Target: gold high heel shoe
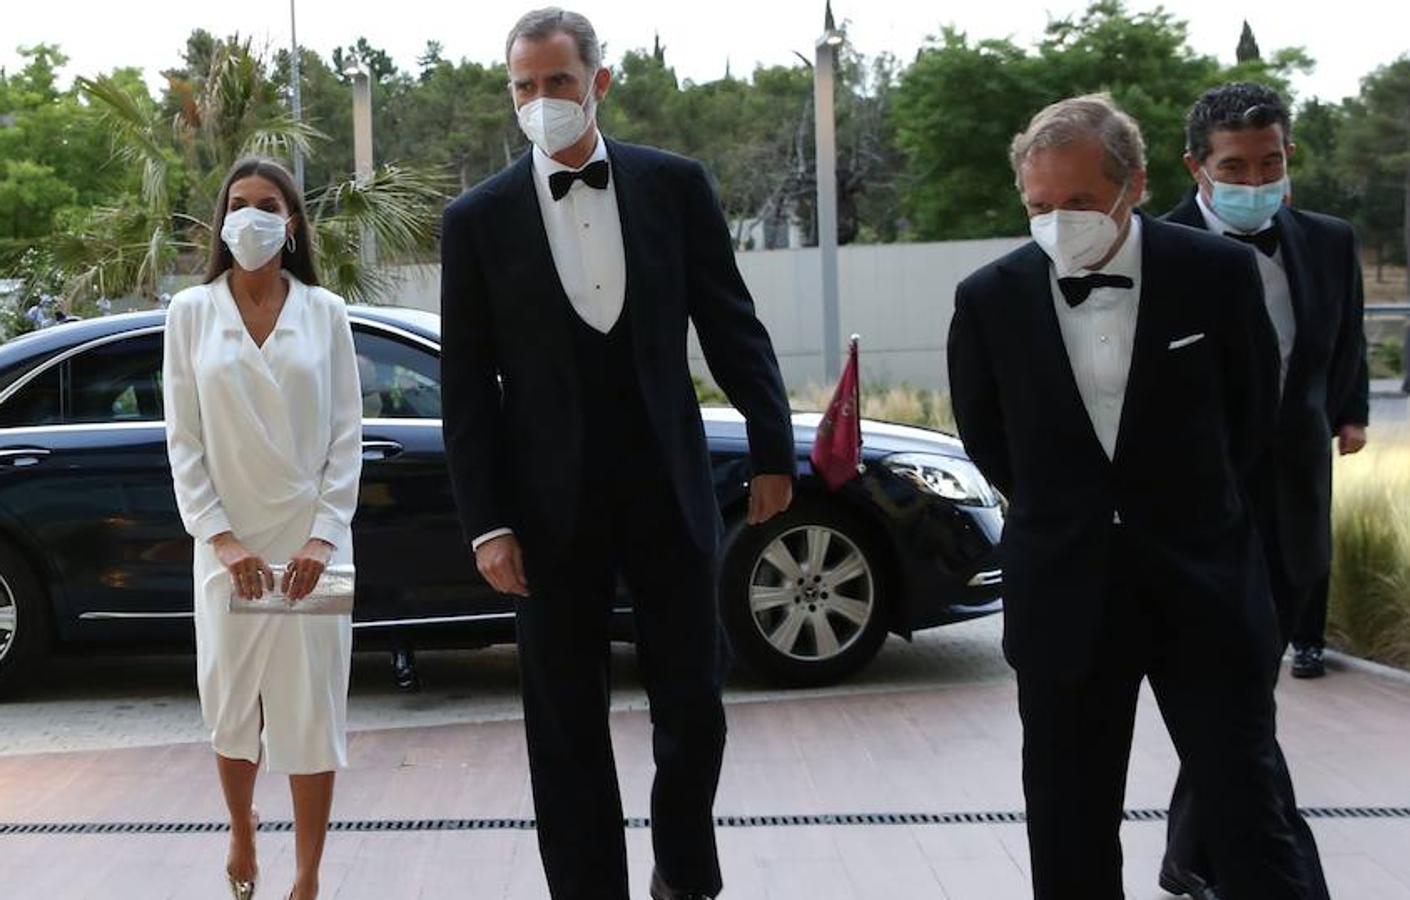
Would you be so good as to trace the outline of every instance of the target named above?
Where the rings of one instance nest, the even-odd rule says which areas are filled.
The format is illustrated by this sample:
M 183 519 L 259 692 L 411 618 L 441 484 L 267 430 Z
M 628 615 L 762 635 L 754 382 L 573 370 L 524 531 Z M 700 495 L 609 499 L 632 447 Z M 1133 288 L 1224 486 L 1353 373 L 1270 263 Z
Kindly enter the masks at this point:
M 236 879 L 227 873 L 228 882 L 234 900 L 253 900 L 256 889 L 256 881 L 241 881 Z
M 238 880 L 227 871 L 227 878 L 233 900 L 253 900 L 257 886 L 258 868 L 256 868 L 254 875 L 249 881 Z M 252 824 L 254 833 L 258 834 L 260 819 L 258 810 L 252 808 L 251 813 Z

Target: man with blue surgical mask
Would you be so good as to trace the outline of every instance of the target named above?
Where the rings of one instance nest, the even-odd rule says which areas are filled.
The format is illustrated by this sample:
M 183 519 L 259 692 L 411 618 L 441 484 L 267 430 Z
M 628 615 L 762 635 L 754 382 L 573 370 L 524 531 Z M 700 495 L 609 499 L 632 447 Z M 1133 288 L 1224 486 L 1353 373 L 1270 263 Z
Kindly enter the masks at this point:
M 1211 89 L 1196 102 L 1188 115 L 1185 163 L 1195 184 L 1167 220 L 1209 231 L 1250 245 L 1257 259 L 1269 314 L 1278 334 L 1281 362 L 1279 416 L 1268 452 L 1251 484 L 1268 566 L 1282 647 L 1294 643 L 1293 676 L 1306 678 L 1323 675 L 1322 647 L 1330 557 L 1331 443 L 1344 455 L 1364 448 L 1368 415 L 1368 375 L 1363 325 L 1362 278 L 1355 236 L 1349 222 L 1292 207 L 1288 163 L 1294 152 L 1289 111 L 1277 92 L 1254 83 L 1230 83 Z M 1172 797 L 1169 844 L 1160 879 L 1168 890 L 1198 898 L 1216 896 L 1183 776 Z M 1298 815 L 1291 819 L 1306 858 L 1316 860 L 1311 833 Z
M 506 169 L 463 194 L 445 210 L 442 235 L 443 421 L 448 468 L 464 536 L 486 581 L 514 603 L 530 768 L 540 850 L 552 900 L 626 900 L 630 896 L 623 814 L 609 729 L 610 646 L 620 581 L 630 590 L 638 660 L 650 703 L 656 773 L 651 795 L 652 900 L 697 900 L 717 896 L 723 887 L 712 814 L 727 729 L 721 694 L 727 659 L 716 603 L 721 527 L 699 406 L 691 386 L 685 340 L 692 324 L 714 378 L 746 420 L 751 460 L 749 511 L 737 527 L 758 525 L 789 507 L 796 457 L 788 403 L 776 357 L 735 263 L 734 249 L 716 192 L 698 161 L 603 137 L 595 120 L 612 83 L 595 30 L 581 14 L 548 7 L 524 14 L 507 38 L 508 97 L 531 147 Z

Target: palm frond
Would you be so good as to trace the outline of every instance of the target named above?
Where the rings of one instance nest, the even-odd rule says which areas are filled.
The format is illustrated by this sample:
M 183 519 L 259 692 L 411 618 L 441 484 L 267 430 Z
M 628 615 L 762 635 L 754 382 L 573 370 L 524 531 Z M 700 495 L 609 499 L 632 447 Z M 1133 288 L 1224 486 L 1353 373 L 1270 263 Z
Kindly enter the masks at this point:
M 245 138 L 239 154 L 291 158 L 296 151 L 306 156 L 312 156 L 314 142 L 327 140 L 328 136 L 310 124 L 298 121 L 289 115 L 265 117 Z
M 441 210 L 448 197 L 449 180 L 444 176 L 432 171 L 390 165 L 377 170 L 365 184 L 352 179 L 335 183 L 314 194 L 311 205 L 316 211 L 318 220 L 345 223 L 348 234 L 367 234 L 375 241 L 379 260 L 384 263 L 404 261 L 430 250 L 434 245 Z
M 93 79 L 79 76 L 75 81 L 85 95 L 95 103 L 95 108 L 110 132 L 113 151 L 119 159 L 142 166 L 141 192 L 144 200 L 155 207 L 165 207 L 167 203 L 167 178 L 169 161 L 165 151 L 156 136 L 156 124 L 152 116 L 142 108 L 135 96 L 106 75 Z

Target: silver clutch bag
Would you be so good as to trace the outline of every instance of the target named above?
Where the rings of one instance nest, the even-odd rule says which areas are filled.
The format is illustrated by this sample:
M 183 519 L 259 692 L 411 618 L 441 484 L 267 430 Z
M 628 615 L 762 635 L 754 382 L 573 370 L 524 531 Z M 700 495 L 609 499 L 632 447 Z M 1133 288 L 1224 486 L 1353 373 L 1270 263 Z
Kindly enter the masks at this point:
M 354 604 L 355 567 L 351 565 L 331 565 L 326 568 L 311 593 L 297 602 L 290 602 L 279 589 L 286 570 L 286 565 L 271 565 L 275 587 L 258 598 L 243 598 L 239 596 L 232 580 L 228 605 L 229 613 L 236 614 L 347 615 L 352 613 Z

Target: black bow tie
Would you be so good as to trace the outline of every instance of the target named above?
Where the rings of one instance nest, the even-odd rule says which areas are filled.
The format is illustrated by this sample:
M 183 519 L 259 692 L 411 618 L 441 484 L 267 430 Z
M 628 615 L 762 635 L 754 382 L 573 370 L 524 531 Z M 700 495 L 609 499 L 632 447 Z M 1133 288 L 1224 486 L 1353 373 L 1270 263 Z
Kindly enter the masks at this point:
M 1069 306 L 1074 308 L 1086 301 L 1094 289 L 1104 287 L 1130 289 L 1134 287 L 1134 281 L 1131 277 L 1101 273 L 1095 273 L 1084 276 L 1058 278 L 1059 287 Z
M 1257 248 L 1260 252 L 1269 257 L 1273 257 L 1278 250 L 1280 239 L 1279 230 L 1276 224 L 1254 234 L 1245 234 L 1233 232 L 1224 232 L 1224 236 L 1249 244 Z
M 574 181 L 580 180 L 592 188 L 605 189 L 609 182 L 609 163 L 606 159 L 594 161 L 578 171 L 563 170 L 550 174 L 549 183 L 551 194 L 555 201 L 561 200 L 569 191 Z

